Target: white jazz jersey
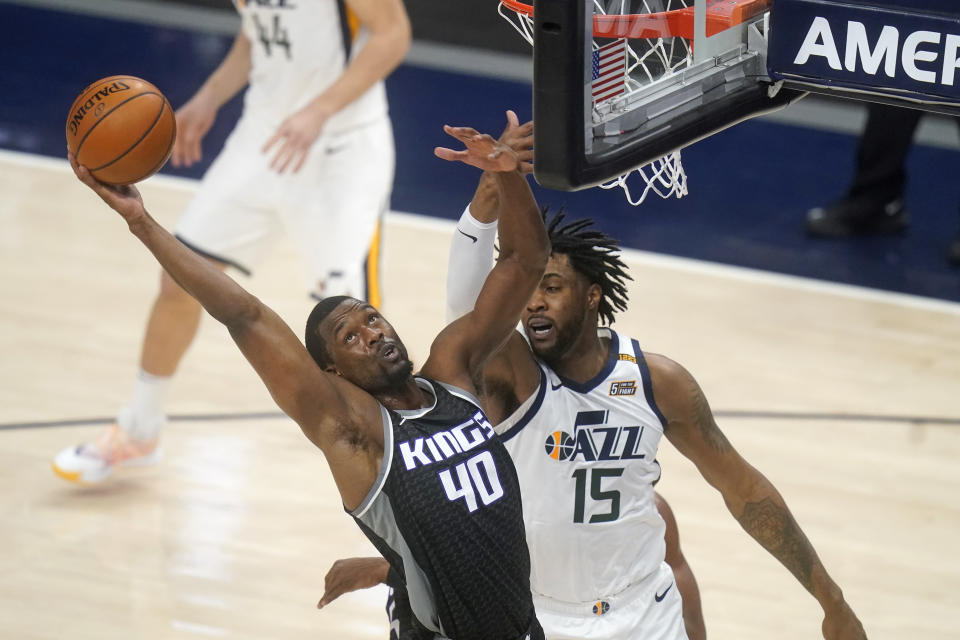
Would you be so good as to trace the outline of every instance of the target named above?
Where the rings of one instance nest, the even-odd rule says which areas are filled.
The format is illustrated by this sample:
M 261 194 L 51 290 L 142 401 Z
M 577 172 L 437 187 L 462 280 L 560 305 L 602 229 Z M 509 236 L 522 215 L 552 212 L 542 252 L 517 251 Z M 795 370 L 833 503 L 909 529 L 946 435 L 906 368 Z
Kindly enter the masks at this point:
M 364 45 L 367 35 L 366 31 L 342 0 L 233 0 L 242 18 L 242 30 L 251 43 L 251 60 L 250 85 L 245 97 L 244 116 L 254 114 L 272 128 L 325 90 L 342 74 L 348 63 Z M 336 114 L 325 124 L 324 132 L 334 133 L 374 121 L 387 115 L 387 103 L 383 82 L 377 82 L 363 95 Z
M 523 514 L 531 560 L 531 586 L 535 595 L 571 605 L 605 601 L 647 581 L 652 582 L 665 564 L 664 524 L 655 505 L 653 484 L 661 477 L 656 455 L 665 422 L 653 399 L 650 378 L 642 352 L 636 342 L 602 327 L 600 336 L 610 336 L 610 357 L 596 377 L 582 385 L 562 378 L 541 361 L 541 388 L 511 416 L 496 428 L 516 464 L 523 497 Z

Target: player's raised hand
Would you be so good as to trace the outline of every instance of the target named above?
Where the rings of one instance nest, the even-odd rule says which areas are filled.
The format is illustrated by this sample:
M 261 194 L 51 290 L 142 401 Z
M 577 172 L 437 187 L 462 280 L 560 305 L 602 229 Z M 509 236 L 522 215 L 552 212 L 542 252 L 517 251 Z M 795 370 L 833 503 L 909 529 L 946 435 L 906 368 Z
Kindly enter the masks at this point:
M 176 112 L 177 134 L 171 157 L 171 161 L 174 167 L 189 167 L 202 159 L 202 140 L 213 124 L 217 113 L 217 106 L 205 96 L 198 94 L 192 98 Z
M 340 559 L 334 562 L 325 577 L 325 591 L 316 608 L 322 608 L 343 594 L 362 589 L 369 588 L 386 581 L 389 565 L 383 557 L 372 557 L 370 558 L 356 558 Z
M 282 174 L 291 167 L 293 173 L 298 172 L 304 164 L 311 148 L 318 138 L 329 116 L 323 105 L 312 102 L 283 121 L 274 134 L 263 147 L 262 152 L 266 153 L 275 145 L 279 144 L 270 163 L 270 168 Z
M 481 134 L 469 127 L 451 127 L 445 124 L 444 131 L 464 144 L 466 149 L 459 151 L 443 147 L 436 147 L 434 152 L 437 157 L 450 161 L 457 161 L 489 171 L 504 172 L 517 170 L 520 166 L 520 161 L 515 151 L 486 134 Z
M 107 204 L 116 211 L 130 224 L 146 215 L 145 209 L 138 189 L 134 185 L 114 186 L 98 181 L 87 169 L 79 164 L 75 156 L 71 152 L 67 157 L 75 174 L 81 182 L 90 188 Z
M 521 125 L 515 112 L 509 109 L 506 113 L 507 124 L 498 141 L 508 146 L 516 152 L 520 161 L 520 169 L 522 174 L 527 174 L 533 172 L 533 147 L 534 141 L 532 120 Z

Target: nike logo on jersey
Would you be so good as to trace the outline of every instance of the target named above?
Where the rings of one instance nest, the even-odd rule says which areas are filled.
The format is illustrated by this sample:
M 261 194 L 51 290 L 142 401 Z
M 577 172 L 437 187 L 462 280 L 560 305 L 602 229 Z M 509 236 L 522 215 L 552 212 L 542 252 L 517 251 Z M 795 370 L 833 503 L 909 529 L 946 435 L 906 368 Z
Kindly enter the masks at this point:
M 655 601 L 659 603 L 660 602 L 665 598 L 667 593 L 669 592 L 673 585 L 673 583 L 671 583 L 671 585 L 667 587 L 668 588 L 662 592 L 664 593 L 659 594 L 655 593 Z
M 563 386 L 563 383 L 562 382 L 555 385 L 551 382 L 551 390 L 555 391 L 559 389 Z
M 418 466 L 426 466 L 452 457 L 460 453 L 471 450 L 494 436 L 494 429 L 482 412 L 478 411 L 470 420 L 446 431 L 440 431 L 429 437 L 422 437 L 399 443 L 399 448 L 406 470 L 412 470 Z
M 457 226 L 457 231 L 463 235 L 469 238 L 474 243 L 478 242 L 478 238 L 472 235 L 468 234 L 464 232 L 458 227 Z
M 339 146 L 333 147 L 328 147 L 325 151 L 327 155 L 333 155 L 345 149 L 350 145 L 344 144 Z

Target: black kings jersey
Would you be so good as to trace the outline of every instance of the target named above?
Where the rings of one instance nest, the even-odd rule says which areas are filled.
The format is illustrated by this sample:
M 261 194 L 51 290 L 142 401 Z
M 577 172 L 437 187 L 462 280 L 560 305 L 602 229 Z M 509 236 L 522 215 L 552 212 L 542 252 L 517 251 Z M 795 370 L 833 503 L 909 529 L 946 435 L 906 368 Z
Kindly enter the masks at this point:
M 535 621 L 529 581 L 530 563 L 525 537 L 518 478 L 511 459 L 473 397 L 464 391 L 417 376 L 416 383 L 435 397 L 432 407 L 404 412 L 382 409 L 384 424 L 384 456 L 379 476 L 362 504 L 351 513 L 360 527 L 405 582 L 414 615 L 423 627 L 454 640 L 514 640 L 524 637 Z

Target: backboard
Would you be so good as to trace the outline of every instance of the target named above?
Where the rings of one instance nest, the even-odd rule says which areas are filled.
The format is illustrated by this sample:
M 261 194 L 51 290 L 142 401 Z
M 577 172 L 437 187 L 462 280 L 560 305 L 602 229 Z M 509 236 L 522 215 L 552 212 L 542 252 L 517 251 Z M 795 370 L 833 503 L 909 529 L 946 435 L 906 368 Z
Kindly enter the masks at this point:
M 571 191 L 601 184 L 750 117 L 778 109 L 805 94 L 803 89 L 784 89 L 768 77 L 766 68 L 767 14 L 771 0 L 535 0 L 533 7 L 535 160 L 535 177 L 542 186 Z

